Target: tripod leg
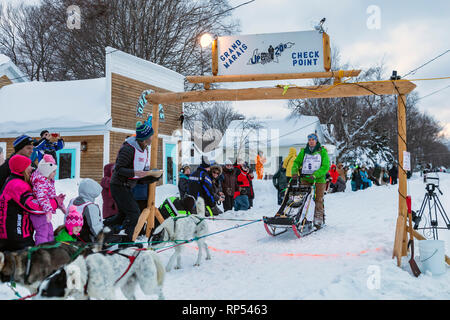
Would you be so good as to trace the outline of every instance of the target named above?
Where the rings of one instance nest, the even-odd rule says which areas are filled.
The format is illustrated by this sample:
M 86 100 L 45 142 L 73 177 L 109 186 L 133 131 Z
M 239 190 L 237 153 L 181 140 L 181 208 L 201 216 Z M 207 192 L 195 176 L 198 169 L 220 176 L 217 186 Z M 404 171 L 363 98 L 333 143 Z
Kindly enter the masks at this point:
M 447 229 L 450 229 L 450 220 L 446 213 L 444 208 L 437 195 L 435 197 L 435 206 L 437 205 L 439 211 L 446 225 Z
M 421 220 L 423 213 L 426 207 L 427 198 L 427 194 L 425 194 L 425 196 L 423 200 L 420 208 L 417 215 L 416 216 L 414 220 L 418 222 L 417 223 L 415 222 L 414 230 L 415 229 L 417 229 Z

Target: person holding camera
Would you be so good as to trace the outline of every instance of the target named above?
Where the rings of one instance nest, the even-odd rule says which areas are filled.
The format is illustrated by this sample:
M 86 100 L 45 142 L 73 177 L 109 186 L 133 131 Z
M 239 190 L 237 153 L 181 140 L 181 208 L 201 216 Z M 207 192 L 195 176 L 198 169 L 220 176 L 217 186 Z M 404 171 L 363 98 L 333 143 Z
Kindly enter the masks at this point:
M 48 130 L 43 130 L 40 134 L 41 139 L 36 143 L 31 158 L 32 163 L 37 159 L 38 162 L 40 162 L 45 154 L 49 154 L 53 156 L 56 162 L 57 160 L 57 156 L 56 151 L 60 150 L 64 148 L 64 141 L 61 137 L 59 133 L 52 133 L 50 134 Z M 57 141 L 51 141 L 55 139 Z

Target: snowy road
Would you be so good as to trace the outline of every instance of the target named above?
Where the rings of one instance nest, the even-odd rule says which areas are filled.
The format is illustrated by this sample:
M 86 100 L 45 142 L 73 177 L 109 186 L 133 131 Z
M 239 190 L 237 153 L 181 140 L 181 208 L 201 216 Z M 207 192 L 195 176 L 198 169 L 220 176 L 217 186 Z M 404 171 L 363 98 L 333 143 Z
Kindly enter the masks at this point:
M 211 299 L 242 300 L 277 299 L 283 300 L 316 299 L 450 299 L 450 271 L 441 276 L 422 275 L 418 278 L 413 277 L 408 263 L 409 257 L 402 258 L 402 267 L 398 268 L 392 254 L 398 203 L 397 186 L 374 187 L 356 192 L 350 192 L 348 184 L 346 193 L 330 194 L 325 196 L 326 218 L 327 227 L 303 239 L 297 239 L 291 231 L 276 237 L 268 236 L 261 221 L 213 235 L 206 239 L 211 250 L 212 260 L 202 262 L 201 267 L 194 267 L 197 251 L 196 245 L 192 243 L 186 245 L 182 257 L 183 269 L 167 272 L 164 288 L 165 298 L 173 300 L 207 300 Z M 247 212 L 227 212 L 217 218 L 258 220 L 264 215 L 271 216 L 277 210 L 276 193 L 271 181 L 255 181 L 255 206 Z M 425 193 L 424 185 L 420 177 L 414 176 L 408 183 L 408 188 L 413 200 L 413 209 L 418 210 Z M 440 199 L 446 211 L 450 213 L 450 174 L 440 174 L 443 194 Z M 249 221 L 208 221 L 211 234 Z M 68 199 L 75 195 L 76 183 L 67 180 L 58 182 L 56 191 L 68 193 Z M 173 186 L 164 186 L 157 189 L 158 204 L 177 189 Z M 15 294 L 4 284 L 0 284 L 0 299 L 13 299 Z M 442 231 L 439 238 L 446 241 L 446 252 L 449 256 L 450 231 Z M 173 250 L 160 252 L 163 262 L 167 262 Z M 416 260 L 421 267 L 417 240 L 416 240 Z M 55 215 L 54 226 L 58 225 L 62 216 Z M 139 299 L 152 299 L 138 292 Z M 28 293 L 27 289 L 19 288 L 19 292 L 24 295 Z M 124 298 L 119 292 L 118 298 Z

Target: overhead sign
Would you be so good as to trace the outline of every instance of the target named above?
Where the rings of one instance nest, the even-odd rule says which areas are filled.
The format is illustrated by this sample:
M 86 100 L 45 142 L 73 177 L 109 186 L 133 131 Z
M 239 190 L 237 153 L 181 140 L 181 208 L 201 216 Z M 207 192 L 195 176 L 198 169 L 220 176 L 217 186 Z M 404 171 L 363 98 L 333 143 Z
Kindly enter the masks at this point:
M 328 51 L 324 46 L 324 37 L 326 34 L 315 31 L 302 31 L 300 32 L 294 32 L 265 34 L 229 36 L 219 37 L 217 41 L 217 49 L 218 75 L 270 74 L 275 73 L 287 73 L 318 72 L 325 71 L 324 60 L 324 50 L 326 54 Z

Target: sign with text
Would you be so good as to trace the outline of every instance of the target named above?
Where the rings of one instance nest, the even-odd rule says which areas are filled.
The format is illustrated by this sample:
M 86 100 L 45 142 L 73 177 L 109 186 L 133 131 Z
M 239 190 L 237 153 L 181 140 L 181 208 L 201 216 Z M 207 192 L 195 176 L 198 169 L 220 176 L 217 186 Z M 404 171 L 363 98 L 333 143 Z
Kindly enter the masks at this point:
M 323 34 L 316 31 L 301 31 L 299 32 L 275 33 L 270 34 L 240 35 L 219 37 L 217 42 L 218 46 L 218 75 L 270 74 L 279 73 L 287 73 L 320 72 L 325 71 L 324 66 L 324 47 Z
M 404 151 L 403 151 L 403 162 L 402 166 L 405 171 L 411 171 L 411 163 L 410 152 Z

